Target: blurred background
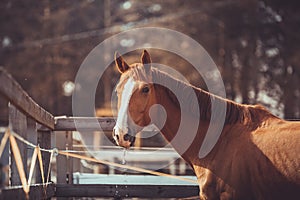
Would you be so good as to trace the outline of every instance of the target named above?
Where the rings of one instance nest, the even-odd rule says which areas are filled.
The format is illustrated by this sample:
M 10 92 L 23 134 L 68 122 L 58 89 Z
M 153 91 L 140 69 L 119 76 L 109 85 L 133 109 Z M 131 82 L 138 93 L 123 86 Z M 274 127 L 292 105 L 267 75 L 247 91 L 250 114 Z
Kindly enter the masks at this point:
M 209 53 L 219 68 L 225 84 L 227 97 L 240 103 L 262 104 L 272 111 L 275 115 L 289 119 L 300 118 L 300 11 L 300 1 L 292 0 L 283 1 L 277 0 L 247 0 L 243 1 L 233 0 L 150 0 L 141 1 L 137 0 L 74 0 L 70 1 L 52 0 L 28 0 L 24 1 L 12 0 L 1 0 L 0 5 L 0 65 L 5 67 L 37 103 L 55 115 L 63 115 L 72 116 L 71 97 L 75 88 L 74 81 L 77 71 L 84 59 L 93 48 L 107 38 L 122 31 L 139 27 L 160 27 L 169 28 L 186 34 L 200 43 Z M 99 83 L 96 99 L 97 112 L 98 116 L 110 115 L 109 109 L 111 94 L 119 76 L 118 72 L 113 67 L 108 70 Z M 203 85 L 200 76 L 194 72 L 185 60 L 175 55 L 164 56 L 159 50 L 150 50 L 153 61 L 177 68 L 193 84 L 199 87 Z M 0 124 L 7 124 L 6 114 L 2 107 L 6 106 L 6 102 L 0 101 Z M 139 61 L 140 52 L 133 52 L 125 56 L 129 63 Z M 120 45 L 127 47 L 134 43 L 134 38 L 120 41 Z
M 78 69 L 91 50 L 106 39 L 120 32 L 141 27 L 159 27 L 172 29 L 190 36 L 205 48 L 220 70 L 225 86 L 227 98 L 241 103 L 252 104 L 262 104 L 274 114 L 285 119 L 300 119 L 300 2 L 296 0 L 180 0 L 76 0 L 69 1 L 54 0 L 0 0 L 0 63 L 20 84 L 37 103 L 55 116 L 65 115 L 72 116 L 72 94 L 78 87 L 74 82 Z M 73 132 L 73 147 L 75 151 L 95 150 L 98 156 L 108 161 L 137 166 L 169 173 L 183 175 L 192 175 L 193 171 L 165 141 L 159 133 L 149 137 L 150 130 L 140 133 L 134 151 L 123 152 L 113 144 L 110 130 L 104 133 L 100 132 L 83 133 Z M 100 79 L 95 98 L 95 116 L 111 116 L 111 95 L 120 75 L 112 63 Z M 149 49 L 153 62 L 169 66 L 179 71 L 193 85 L 206 89 L 206 85 L 200 75 L 185 59 L 166 51 Z M 73 162 L 74 172 L 120 174 L 130 172 L 77 159 Z M 0 127 L 8 125 L 7 101 L 0 97 Z M 131 52 L 124 56 L 128 63 L 138 62 L 141 54 L 140 50 Z M 120 40 L 120 46 L 129 48 L 135 44 L 135 38 Z M 89 178 L 74 173 L 74 180 L 94 180 L 94 175 Z M 8 145 L 5 155 L 0 161 L 5 167 L 8 163 Z M 87 72 L 87 79 L 99 76 L 98 72 Z M 33 138 L 35 124 L 31 124 L 32 130 L 28 134 L 28 139 Z M 164 150 L 145 157 L 160 147 L 168 147 Z M 193 53 L 189 46 L 178 44 L 182 46 L 182 50 Z M 52 175 L 55 181 L 56 168 L 53 160 Z M 92 139 L 93 143 L 84 143 L 84 137 Z M 53 144 L 58 141 L 52 134 Z

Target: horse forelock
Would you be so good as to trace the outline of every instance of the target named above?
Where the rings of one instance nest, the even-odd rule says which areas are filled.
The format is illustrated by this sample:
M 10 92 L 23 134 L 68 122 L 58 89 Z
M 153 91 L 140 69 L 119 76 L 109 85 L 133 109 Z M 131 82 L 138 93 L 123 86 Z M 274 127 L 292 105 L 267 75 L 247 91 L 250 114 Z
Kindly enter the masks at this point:
M 149 77 L 149 75 L 147 75 L 144 68 L 142 64 L 138 63 L 130 65 L 130 69 L 121 75 L 119 82 L 116 87 L 117 92 L 118 91 L 121 91 L 128 79 L 131 78 L 136 81 L 150 82 L 151 81 Z

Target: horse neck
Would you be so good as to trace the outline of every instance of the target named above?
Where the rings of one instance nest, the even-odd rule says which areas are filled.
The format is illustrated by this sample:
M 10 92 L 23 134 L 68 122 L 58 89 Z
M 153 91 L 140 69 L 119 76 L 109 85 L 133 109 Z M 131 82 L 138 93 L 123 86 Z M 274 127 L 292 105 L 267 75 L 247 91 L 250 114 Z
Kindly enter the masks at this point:
M 161 105 L 165 110 L 166 114 L 166 116 L 161 115 L 161 113 L 157 113 L 155 122 L 158 127 L 162 127 L 161 132 L 170 143 L 178 129 L 181 117 L 181 113 L 177 106 L 172 101 L 166 91 L 162 86 L 156 85 L 155 87 L 157 104 Z M 157 124 L 161 122 L 164 121 L 165 123 L 163 126 Z M 166 117 L 166 119 L 162 119 L 162 117 Z
M 178 131 L 179 126 L 183 119 L 186 124 L 186 131 L 180 134 L 185 136 L 181 138 L 183 143 L 188 139 L 194 139 L 189 145 L 194 148 L 189 150 L 190 154 L 198 155 L 199 151 L 207 131 L 212 116 L 211 108 L 212 100 L 219 105 L 226 106 L 225 122 L 224 127 L 221 131 L 222 131 L 221 137 L 231 137 L 231 132 L 226 130 L 234 127 L 235 126 L 243 126 L 243 129 L 256 129 L 264 119 L 271 116 L 271 114 L 263 108 L 259 106 L 252 106 L 239 104 L 211 94 L 205 91 L 179 81 L 164 73 L 154 71 L 154 78 L 155 82 L 159 82 L 161 84 L 155 84 L 156 98 L 157 103 L 163 106 L 166 112 L 167 116 L 165 123 L 161 131 L 162 133 L 168 141 L 172 141 Z M 175 95 L 171 91 L 177 89 L 179 91 L 183 105 L 180 105 Z M 197 126 L 196 135 L 192 135 L 195 130 L 190 131 L 189 127 L 194 127 Z M 158 113 L 158 121 L 164 121 L 164 119 L 160 119 L 160 113 Z M 197 98 L 191 98 L 192 92 Z M 170 86 L 172 89 L 162 86 L 161 85 Z M 219 121 L 212 122 L 213 123 L 219 124 Z M 177 151 L 176 146 L 172 145 Z M 198 110 L 194 109 L 198 106 Z
M 161 121 L 166 121 L 162 127 L 161 132 L 164 137 L 171 143 L 174 148 L 179 154 L 183 156 L 186 161 L 189 161 L 193 159 L 192 157 L 197 156 L 201 145 L 205 136 L 209 123 L 209 121 L 205 120 L 201 120 L 193 114 L 185 110 L 181 110 L 178 102 L 174 101 L 174 96 L 168 89 L 158 85 L 155 86 L 157 104 L 163 106 L 166 112 L 166 119 L 160 119 L 161 115 L 159 112 L 157 115 L 157 124 Z M 185 153 L 188 152 L 188 155 Z
M 181 146 L 187 144 L 196 147 L 200 147 L 205 136 L 206 131 L 209 124 L 210 114 L 211 97 L 209 93 L 178 80 L 167 74 L 158 70 L 152 70 L 152 76 L 155 88 L 156 98 L 156 103 L 161 105 L 165 110 L 167 115 L 166 119 L 161 117 L 166 117 L 158 113 L 156 117 L 158 125 L 161 121 L 165 122 L 162 126 L 160 125 L 162 134 L 173 146 L 181 155 L 185 152 L 179 152 L 182 150 Z

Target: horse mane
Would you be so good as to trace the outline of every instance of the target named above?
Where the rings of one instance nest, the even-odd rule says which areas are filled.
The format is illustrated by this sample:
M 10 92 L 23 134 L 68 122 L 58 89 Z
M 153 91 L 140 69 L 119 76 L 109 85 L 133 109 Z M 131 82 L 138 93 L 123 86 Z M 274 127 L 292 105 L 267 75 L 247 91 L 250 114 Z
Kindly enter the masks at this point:
M 153 84 L 163 86 L 166 93 L 171 100 L 176 106 L 180 106 L 178 98 L 182 99 L 181 100 L 184 107 L 181 109 L 197 117 L 200 117 L 201 120 L 205 120 L 210 121 L 212 113 L 211 112 L 212 101 L 216 101 L 217 104 L 226 104 L 226 109 L 225 124 L 241 123 L 247 125 L 255 123 L 257 127 L 264 118 L 271 116 L 275 117 L 262 106 L 258 105 L 252 105 L 240 104 L 235 102 L 218 96 L 210 93 L 200 88 L 198 88 L 190 84 L 177 79 L 170 75 L 162 71 L 152 67 L 151 70 Z M 122 76 L 122 78 L 117 86 L 117 89 L 121 87 L 125 81 L 130 77 L 132 77 L 137 80 L 145 81 L 149 81 L 142 65 L 140 63 L 131 65 L 131 69 L 127 71 L 125 76 Z M 178 91 L 177 95 L 174 94 L 173 91 Z M 192 102 L 195 100 L 195 94 L 196 96 L 196 102 Z M 195 108 L 195 106 L 199 106 L 199 108 Z M 181 95 L 178 97 L 178 93 Z
M 240 104 L 230 100 L 217 96 L 206 91 L 200 88 L 198 88 L 190 84 L 177 79 L 166 73 L 162 71 L 152 68 L 152 74 L 153 82 L 160 82 L 164 85 L 175 87 L 171 89 L 165 86 L 165 90 L 172 102 L 179 106 L 178 96 L 173 93 L 172 90 L 180 91 L 181 97 L 179 98 L 183 99 L 184 108 L 183 109 L 197 117 L 200 116 L 200 119 L 209 121 L 211 118 L 212 112 L 211 114 L 212 101 L 215 101 L 217 105 L 226 104 L 226 109 L 225 124 L 229 124 L 240 123 L 249 125 L 254 123 L 257 126 L 259 126 L 261 121 L 268 116 L 273 116 L 270 112 L 266 110 L 263 106 L 259 105 L 252 105 Z M 191 102 L 192 96 L 194 96 L 195 94 L 197 98 L 197 102 Z M 194 108 L 199 104 L 199 110 Z

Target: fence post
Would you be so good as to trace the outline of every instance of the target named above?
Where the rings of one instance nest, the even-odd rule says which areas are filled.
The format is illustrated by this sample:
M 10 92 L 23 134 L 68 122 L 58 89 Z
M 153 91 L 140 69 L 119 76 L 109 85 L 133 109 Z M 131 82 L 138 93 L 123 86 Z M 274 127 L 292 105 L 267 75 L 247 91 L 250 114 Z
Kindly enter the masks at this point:
M 73 159 L 69 157 L 67 157 L 63 155 L 59 155 L 56 157 L 57 173 L 56 177 L 57 179 L 57 184 L 73 184 Z M 70 131 L 55 131 L 56 143 L 56 147 L 60 150 L 71 150 L 73 149 L 73 145 L 72 132 Z M 61 200 L 66 200 L 71 198 L 69 198 L 59 197 L 56 199 Z
M 73 165 L 72 158 L 61 155 L 58 155 L 57 158 L 57 183 L 60 184 L 72 184 L 73 182 Z M 71 150 L 73 149 L 72 140 L 72 132 L 70 131 L 56 131 L 56 145 L 59 150 Z
M 51 135 L 52 131 L 49 129 L 37 123 L 36 125 L 37 129 L 37 144 L 41 147 L 39 148 L 50 149 L 51 147 Z M 43 166 L 45 182 L 46 180 L 48 173 L 50 161 L 50 153 L 48 152 L 43 152 L 43 151 L 41 152 L 42 156 Z M 36 174 L 36 183 L 42 183 L 42 178 L 40 169 L 39 165 L 35 168 L 37 169 Z M 51 176 L 49 176 L 49 183 L 51 180 Z
M 25 139 L 27 139 L 26 135 L 27 131 L 27 120 L 26 116 L 22 113 L 13 105 L 9 103 L 9 126 L 13 132 L 17 133 L 19 135 Z M 12 152 L 11 151 L 11 146 L 10 149 L 10 173 L 9 171 L 10 177 L 10 185 L 12 186 L 21 185 L 21 181 L 18 172 L 15 160 Z M 17 140 L 17 144 L 19 148 L 22 159 L 22 160 L 24 167 L 25 174 L 27 177 L 27 145 Z

